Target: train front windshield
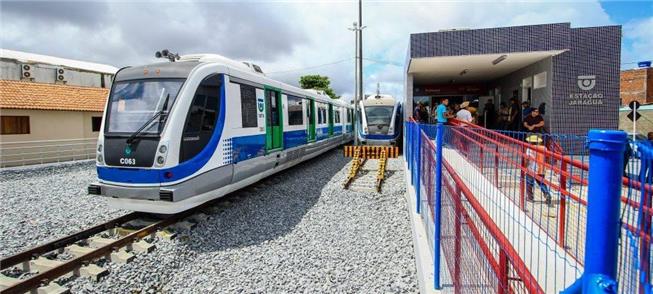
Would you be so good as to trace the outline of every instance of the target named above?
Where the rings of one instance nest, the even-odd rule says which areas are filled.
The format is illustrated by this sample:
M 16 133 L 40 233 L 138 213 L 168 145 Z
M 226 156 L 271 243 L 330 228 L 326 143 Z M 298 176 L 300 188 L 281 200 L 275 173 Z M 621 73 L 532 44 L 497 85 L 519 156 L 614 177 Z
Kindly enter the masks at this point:
M 394 108 L 393 106 L 365 106 L 365 113 L 367 121 L 367 126 L 383 126 L 385 127 L 390 125 Z
M 109 101 L 107 121 L 107 133 L 124 133 L 129 134 L 137 131 L 155 115 L 160 111 L 166 111 L 171 108 L 185 79 L 145 79 L 141 80 L 133 80 L 116 82 L 113 86 Z M 142 134 L 157 134 L 160 130 L 159 123 L 163 126 L 165 120 L 155 120 L 143 129 Z

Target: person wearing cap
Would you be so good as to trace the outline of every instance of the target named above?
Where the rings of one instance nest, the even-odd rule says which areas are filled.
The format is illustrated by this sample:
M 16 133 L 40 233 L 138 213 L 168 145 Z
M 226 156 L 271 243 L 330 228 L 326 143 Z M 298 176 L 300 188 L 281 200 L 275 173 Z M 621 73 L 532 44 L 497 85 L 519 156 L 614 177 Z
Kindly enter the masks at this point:
M 457 119 L 465 122 L 472 123 L 473 119 L 471 112 L 467 109 L 469 105 L 469 101 L 464 101 L 460 106 L 460 110 L 456 113 L 456 117 Z
M 551 194 L 548 187 L 542 180 L 545 176 L 545 156 L 544 152 L 547 149 L 543 145 L 543 140 L 540 135 L 531 135 L 526 138 L 526 141 L 532 145 L 528 147 L 526 151 L 527 158 L 526 159 L 526 163 L 528 170 L 525 176 L 526 186 L 526 196 L 528 201 L 534 201 L 534 194 L 533 187 L 536 182 L 546 200 L 546 204 L 550 206 L 551 204 Z
M 523 126 L 527 132 L 535 132 L 537 133 L 542 132 L 545 122 L 542 116 L 541 116 L 538 108 L 532 108 L 528 116 L 526 116 L 523 122 Z

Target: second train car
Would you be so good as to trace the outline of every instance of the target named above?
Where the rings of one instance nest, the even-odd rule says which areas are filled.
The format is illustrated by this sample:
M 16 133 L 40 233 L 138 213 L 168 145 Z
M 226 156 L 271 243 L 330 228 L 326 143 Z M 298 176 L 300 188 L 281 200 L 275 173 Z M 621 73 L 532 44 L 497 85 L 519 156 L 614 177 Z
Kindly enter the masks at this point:
M 402 131 L 402 110 L 401 103 L 396 99 L 390 95 L 378 94 L 370 95 L 363 100 L 359 102 L 359 106 L 360 112 L 358 124 L 360 125 L 358 136 L 360 143 L 366 145 L 399 145 Z

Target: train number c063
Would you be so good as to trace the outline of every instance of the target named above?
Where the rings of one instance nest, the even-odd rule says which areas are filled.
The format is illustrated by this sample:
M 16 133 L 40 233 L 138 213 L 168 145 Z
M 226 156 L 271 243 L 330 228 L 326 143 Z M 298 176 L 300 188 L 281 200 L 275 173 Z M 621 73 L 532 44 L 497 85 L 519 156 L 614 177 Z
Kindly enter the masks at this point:
M 135 158 L 120 158 L 119 162 L 123 165 L 135 165 L 136 163 L 136 162 Z

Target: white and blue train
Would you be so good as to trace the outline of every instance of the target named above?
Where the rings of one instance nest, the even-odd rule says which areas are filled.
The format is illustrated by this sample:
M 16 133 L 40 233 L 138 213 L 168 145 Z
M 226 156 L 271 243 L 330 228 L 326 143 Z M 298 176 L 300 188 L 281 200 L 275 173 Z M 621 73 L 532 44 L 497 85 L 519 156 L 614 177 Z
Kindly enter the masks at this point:
M 117 73 L 108 98 L 97 146 L 97 167 L 98 181 L 89 186 L 89 193 L 108 197 L 111 206 L 130 210 L 166 214 L 181 212 L 251 184 L 349 141 L 353 138 L 353 111 L 351 105 L 330 98 L 320 91 L 301 89 L 267 78 L 256 65 L 234 61 L 218 55 L 199 54 L 177 57 L 178 61 L 123 68 Z
M 376 95 L 369 95 L 363 100 L 359 102 L 360 116 L 358 124 L 361 126 L 357 135 L 361 144 L 368 145 L 398 145 L 402 131 L 402 110 L 401 103 L 396 99 L 390 95 L 386 95 L 377 93 Z

